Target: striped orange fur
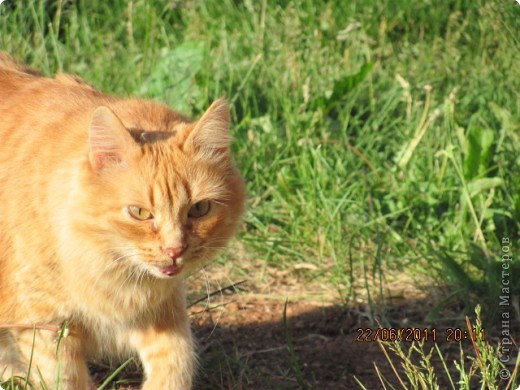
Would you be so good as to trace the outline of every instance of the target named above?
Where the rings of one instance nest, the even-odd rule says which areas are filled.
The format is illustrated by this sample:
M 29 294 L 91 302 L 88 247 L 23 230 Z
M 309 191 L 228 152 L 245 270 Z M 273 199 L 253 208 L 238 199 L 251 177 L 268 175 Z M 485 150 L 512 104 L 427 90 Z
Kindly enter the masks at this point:
M 38 387 L 40 370 L 48 387 L 59 386 L 73 390 L 93 388 L 85 362 L 137 354 L 142 361 L 146 378 L 143 389 L 190 389 L 195 367 L 195 355 L 185 303 L 183 279 L 213 257 L 234 234 L 243 211 L 245 194 L 244 183 L 230 156 L 229 109 L 225 99 L 216 100 L 200 119 L 194 122 L 160 104 L 144 100 L 115 98 L 104 94 L 74 76 L 58 75 L 54 79 L 42 77 L 37 71 L 18 64 L 6 54 L 0 53 L 0 283 L 0 324 L 21 324 L 43 326 L 35 330 L 19 327 L 7 329 L 0 327 L 0 375 L 5 367 L 5 376 L 25 373 L 31 352 L 33 356 L 32 382 Z M 44 328 L 65 323 L 72 333 L 62 339 L 56 355 L 56 333 Z

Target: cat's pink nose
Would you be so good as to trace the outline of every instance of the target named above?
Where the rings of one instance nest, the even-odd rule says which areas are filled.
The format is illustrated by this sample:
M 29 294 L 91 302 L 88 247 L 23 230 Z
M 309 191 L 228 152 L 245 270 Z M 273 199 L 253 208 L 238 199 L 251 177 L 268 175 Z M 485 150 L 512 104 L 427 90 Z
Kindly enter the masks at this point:
M 185 252 L 186 248 L 186 246 L 183 246 L 179 247 L 175 247 L 177 248 L 171 247 L 167 247 L 169 248 L 164 249 L 164 251 L 172 260 L 176 260 L 178 258 Z

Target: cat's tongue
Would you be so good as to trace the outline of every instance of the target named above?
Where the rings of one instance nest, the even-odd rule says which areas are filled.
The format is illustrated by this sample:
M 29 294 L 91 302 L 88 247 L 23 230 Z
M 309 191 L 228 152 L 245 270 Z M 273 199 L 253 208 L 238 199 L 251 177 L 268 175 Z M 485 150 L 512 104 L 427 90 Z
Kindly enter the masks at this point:
M 160 271 L 164 274 L 168 276 L 173 276 L 181 272 L 181 267 L 178 266 L 176 262 L 175 263 L 174 261 L 172 265 L 160 268 Z

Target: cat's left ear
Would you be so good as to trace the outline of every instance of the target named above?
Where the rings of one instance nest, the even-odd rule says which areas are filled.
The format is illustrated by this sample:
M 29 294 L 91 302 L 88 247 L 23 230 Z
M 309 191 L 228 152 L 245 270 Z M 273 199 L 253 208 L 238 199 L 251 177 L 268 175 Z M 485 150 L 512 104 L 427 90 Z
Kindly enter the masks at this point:
M 212 159 L 219 159 L 229 155 L 229 150 L 231 139 L 229 132 L 230 122 L 230 112 L 228 104 L 225 98 L 220 98 L 214 102 L 197 122 L 185 141 L 185 147 L 203 154 L 204 158 Z
M 93 113 L 89 131 L 89 159 L 92 166 L 96 171 L 111 166 L 125 166 L 128 162 L 130 156 L 136 145 L 130 134 L 115 113 L 110 108 L 103 106 L 99 106 Z

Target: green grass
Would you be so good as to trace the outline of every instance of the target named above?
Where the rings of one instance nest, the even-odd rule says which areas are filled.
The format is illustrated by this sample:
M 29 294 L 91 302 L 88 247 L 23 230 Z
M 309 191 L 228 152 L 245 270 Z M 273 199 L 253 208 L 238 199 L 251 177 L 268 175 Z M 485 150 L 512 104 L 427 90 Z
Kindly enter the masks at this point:
M 383 352 L 400 384 L 407 389 L 405 383 L 409 383 L 409 388 L 425 390 L 437 390 L 445 388 L 467 390 L 478 388 L 491 390 L 508 389 L 515 389 L 514 378 L 508 382 L 499 384 L 497 379 L 500 375 L 500 371 L 506 369 L 504 364 L 499 359 L 497 350 L 484 340 L 482 323 L 480 317 L 481 308 L 477 305 L 475 323 L 471 323 L 468 317 L 466 317 L 467 329 L 471 332 L 475 332 L 475 338 L 472 342 L 475 356 L 465 353 L 461 345 L 459 361 L 454 360 L 455 372 L 450 372 L 449 368 L 450 364 L 443 355 L 438 344 L 430 348 L 426 347 L 424 341 L 412 343 L 409 347 L 404 347 L 399 341 L 387 342 L 379 342 Z M 406 379 L 402 378 L 394 364 L 388 350 L 398 357 L 399 362 L 402 366 Z M 377 376 L 382 384 L 387 384 L 389 388 L 394 389 L 385 376 L 380 373 L 376 365 Z M 437 369 L 433 363 L 435 359 L 439 359 L 443 370 Z M 520 355 L 516 362 L 516 368 L 520 363 Z M 367 388 L 359 381 L 360 388 Z M 444 378 L 444 384 L 438 380 Z M 515 374 L 519 373 L 517 368 Z
M 513 1 L 389 1 L 293 1 L 110 1 L 25 1 L 8 0 L 0 6 L 0 48 L 51 75 L 58 72 L 76 73 L 97 87 L 114 94 L 142 96 L 159 100 L 196 117 L 215 98 L 225 94 L 232 103 L 234 151 L 248 184 L 249 208 L 235 248 L 242 259 L 233 267 L 237 278 L 245 274 L 261 283 L 266 268 L 290 269 L 298 264 L 312 264 L 318 269 L 304 274 L 304 279 L 338 291 L 338 299 L 347 302 L 358 292 L 352 285 L 364 275 L 380 282 L 366 285 L 372 304 L 390 276 L 404 272 L 429 290 L 435 306 L 429 317 L 440 321 L 444 307 L 461 303 L 458 319 L 481 303 L 486 325 L 499 323 L 498 298 L 500 294 L 502 242 L 507 237 L 514 258 L 520 249 L 520 39 L 520 6 Z M 512 283 L 510 296 L 519 298 L 520 283 Z M 511 275 L 517 275 L 520 269 L 515 258 Z M 251 277 L 251 264 L 262 264 Z

